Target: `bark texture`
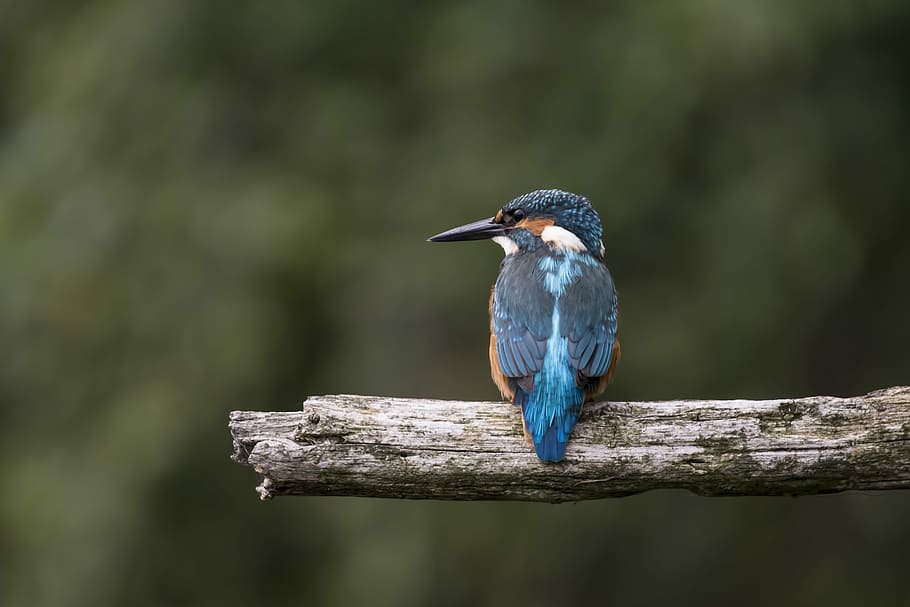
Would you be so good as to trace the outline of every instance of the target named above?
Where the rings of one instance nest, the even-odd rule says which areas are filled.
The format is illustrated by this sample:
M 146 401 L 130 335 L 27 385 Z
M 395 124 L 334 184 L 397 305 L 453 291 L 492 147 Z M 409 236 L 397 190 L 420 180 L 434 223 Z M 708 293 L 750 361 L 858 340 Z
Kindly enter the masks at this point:
M 895 387 L 852 398 L 817 397 L 764 400 L 699 400 L 648 402 L 604 402 L 586 407 L 572 437 L 564 463 L 541 464 L 523 439 L 519 412 L 507 403 L 447 401 L 346 395 L 309 397 L 301 411 L 283 412 L 236 411 L 229 414 L 235 461 L 252 466 L 263 478 L 257 490 L 263 500 L 279 495 L 331 495 L 460 500 L 519 500 L 559 502 L 629 495 L 654 489 L 681 488 L 703 495 L 801 495 L 856 490 L 910 489 L 910 387 Z

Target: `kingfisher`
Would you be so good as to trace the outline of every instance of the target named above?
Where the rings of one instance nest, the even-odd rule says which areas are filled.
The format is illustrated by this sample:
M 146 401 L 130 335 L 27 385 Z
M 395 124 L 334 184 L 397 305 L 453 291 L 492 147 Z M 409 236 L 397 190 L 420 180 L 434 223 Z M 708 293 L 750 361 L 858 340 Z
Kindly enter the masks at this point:
M 489 352 L 492 379 L 504 398 L 520 408 L 525 436 L 542 462 L 563 461 L 567 444 L 583 405 L 602 393 L 611 380 L 620 354 L 618 334 L 618 300 L 612 277 L 604 261 L 601 218 L 586 197 L 557 189 L 531 191 L 508 202 L 492 217 L 457 227 L 431 237 L 432 243 L 491 239 L 502 247 L 505 254 L 490 299 L 491 334 Z

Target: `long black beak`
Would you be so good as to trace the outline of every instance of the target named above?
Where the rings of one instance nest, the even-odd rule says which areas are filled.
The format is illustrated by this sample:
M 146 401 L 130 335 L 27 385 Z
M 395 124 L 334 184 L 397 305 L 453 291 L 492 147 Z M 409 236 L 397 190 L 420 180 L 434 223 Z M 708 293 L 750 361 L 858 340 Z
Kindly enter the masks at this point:
M 488 239 L 506 234 L 506 229 L 503 225 L 494 222 L 494 218 L 489 218 L 454 228 L 436 235 L 429 238 L 428 241 L 433 242 L 446 242 L 479 240 Z

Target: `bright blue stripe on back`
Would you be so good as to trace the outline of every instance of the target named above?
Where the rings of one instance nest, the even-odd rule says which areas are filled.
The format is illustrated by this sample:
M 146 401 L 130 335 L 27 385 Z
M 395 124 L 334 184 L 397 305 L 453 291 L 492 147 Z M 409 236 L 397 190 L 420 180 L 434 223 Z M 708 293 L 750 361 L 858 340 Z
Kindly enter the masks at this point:
M 578 417 L 584 398 L 584 392 L 576 386 L 574 372 L 570 364 L 568 350 L 568 338 L 560 336 L 560 318 L 558 306 L 554 308 L 552 319 L 552 332 L 547 344 L 547 350 L 541 371 L 535 375 L 533 392 L 526 399 L 523 411 L 527 428 L 532 437 L 539 459 L 546 461 L 559 461 L 563 459 L 567 442 Z

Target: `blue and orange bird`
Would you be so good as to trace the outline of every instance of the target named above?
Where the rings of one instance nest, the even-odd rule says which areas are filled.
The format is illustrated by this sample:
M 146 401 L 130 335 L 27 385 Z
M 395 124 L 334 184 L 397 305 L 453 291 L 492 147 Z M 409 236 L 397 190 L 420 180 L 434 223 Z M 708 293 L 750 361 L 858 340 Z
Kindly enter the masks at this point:
M 491 239 L 504 248 L 505 255 L 490 299 L 491 333 L 489 352 L 492 378 L 502 395 L 521 409 L 524 431 L 541 461 L 556 462 L 564 459 L 567 443 L 585 402 L 590 402 L 609 384 L 621 351 L 617 334 L 617 296 L 612 277 L 605 264 L 601 221 L 587 198 L 560 190 L 539 190 L 521 196 L 504 205 L 494 217 L 455 228 L 429 238 L 434 242 L 444 242 Z

